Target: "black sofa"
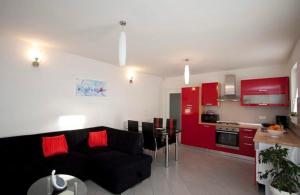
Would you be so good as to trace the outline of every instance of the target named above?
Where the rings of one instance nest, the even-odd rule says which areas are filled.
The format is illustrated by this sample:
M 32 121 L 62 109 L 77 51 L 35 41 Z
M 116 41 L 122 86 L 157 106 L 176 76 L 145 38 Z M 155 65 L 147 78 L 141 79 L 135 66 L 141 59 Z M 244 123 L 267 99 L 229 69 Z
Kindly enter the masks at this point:
M 55 132 L 31 135 L 4 138 L 0 138 L 0 153 L 1 173 L 1 194 L 8 191 L 10 195 L 19 195 L 26 194 L 30 185 L 40 178 L 49 175 L 54 168 L 58 174 L 67 174 L 75 176 L 83 180 L 90 179 L 104 188 L 113 193 L 117 194 L 121 193 L 131 187 L 147 178 L 151 176 L 151 169 L 152 157 L 143 153 L 143 138 L 141 134 L 132 132 L 124 131 L 102 126 L 77 130 Z M 64 134 L 68 144 L 69 150 L 68 154 L 64 154 L 45 158 L 42 151 L 42 137 L 59 135 Z M 96 148 L 92 149 L 88 147 L 88 133 L 91 131 L 98 131 L 107 129 L 108 143 L 108 147 Z

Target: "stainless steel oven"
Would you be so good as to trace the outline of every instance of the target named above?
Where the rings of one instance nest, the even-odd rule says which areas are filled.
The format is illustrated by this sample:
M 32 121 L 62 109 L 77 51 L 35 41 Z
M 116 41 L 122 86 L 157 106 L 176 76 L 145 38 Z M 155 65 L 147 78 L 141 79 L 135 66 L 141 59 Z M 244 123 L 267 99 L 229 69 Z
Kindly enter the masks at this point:
M 219 123 L 216 127 L 216 145 L 220 147 L 223 147 L 233 149 L 239 149 L 239 128 L 237 127 L 232 127 L 225 125 L 219 125 Z

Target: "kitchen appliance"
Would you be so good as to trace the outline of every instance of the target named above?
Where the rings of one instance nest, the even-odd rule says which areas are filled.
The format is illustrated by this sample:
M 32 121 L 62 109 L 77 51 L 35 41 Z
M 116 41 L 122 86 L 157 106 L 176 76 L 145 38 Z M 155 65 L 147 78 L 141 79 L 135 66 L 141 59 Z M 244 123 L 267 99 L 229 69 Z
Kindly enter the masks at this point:
M 201 114 L 201 122 L 212 123 L 217 123 L 215 122 L 219 121 L 219 115 L 217 114 Z
M 236 102 L 240 100 L 240 99 L 236 94 L 236 76 L 232 74 L 228 74 L 230 75 L 225 75 L 224 93 L 224 95 L 220 98 L 218 100 L 219 102 L 228 101 Z
M 217 125 L 216 126 L 216 146 L 233 149 L 239 150 L 239 124 L 234 122 L 232 122 L 218 121 Z
M 285 127 L 283 128 L 288 128 L 288 117 L 286 116 L 281 116 L 277 115 L 276 118 L 276 124 L 282 125 Z

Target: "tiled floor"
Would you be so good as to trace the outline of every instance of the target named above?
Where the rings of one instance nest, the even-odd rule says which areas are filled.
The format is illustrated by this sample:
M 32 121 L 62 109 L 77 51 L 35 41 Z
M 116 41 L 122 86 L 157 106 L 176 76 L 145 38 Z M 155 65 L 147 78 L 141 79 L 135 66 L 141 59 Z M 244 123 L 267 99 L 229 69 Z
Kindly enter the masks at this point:
M 159 152 L 157 160 L 152 163 L 152 176 L 146 180 L 123 193 L 125 195 L 254 195 L 259 194 L 254 186 L 253 179 L 254 167 L 253 162 L 238 159 L 230 157 L 225 157 L 222 155 L 194 149 L 183 146 L 181 146 L 179 162 L 175 164 L 174 157 L 174 148 L 171 149 L 169 169 L 164 167 L 163 149 Z M 89 195 L 106 195 L 111 194 L 91 181 L 86 181 L 89 193 Z

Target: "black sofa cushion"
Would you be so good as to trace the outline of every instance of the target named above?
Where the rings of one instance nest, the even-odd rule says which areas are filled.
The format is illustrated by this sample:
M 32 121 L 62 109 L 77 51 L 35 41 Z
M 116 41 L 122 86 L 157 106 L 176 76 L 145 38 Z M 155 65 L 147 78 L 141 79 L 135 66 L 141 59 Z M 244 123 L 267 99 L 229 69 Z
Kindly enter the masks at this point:
M 81 153 L 88 155 L 99 154 L 105 152 L 107 152 L 113 150 L 109 147 L 97 147 L 93 148 L 86 148 L 81 150 Z
M 108 133 L 108 138 L 109 138 L 108 142 L 108 146 L 112 148 L 111 149 L 130 154 L 135 155 L 144 153 L 143 152 L 143 135 L 135 132 L 121 131 L 106 127 L 105 129 L 109 130 Z
M 122 192 L 132 186 L 140 182 L 151 175 L 151 169 L 152 157 L 143 154 L 137 155 L 130 155 L 117 151 L 109 151 L 98 154 L 94 154 L 90 155 L 90 169 L 90 174 L 94 181 L 108 190 L 112 192 L 117 194 Z
M 62 174 L 68 174 L 79 178 L 83 180 L 87 179 L 87 174 L 88 160 L 87 156 L 81 153 L 75 152 L 69 152 L 68 154 L 64 154 L 48 157 L 44 159 L 44 162 L 47 168 L 47 172 L 50 174 L 53 169 L 55 169 L 57 173 Z

